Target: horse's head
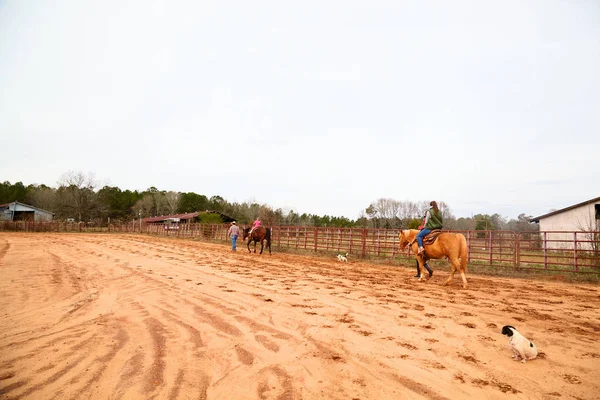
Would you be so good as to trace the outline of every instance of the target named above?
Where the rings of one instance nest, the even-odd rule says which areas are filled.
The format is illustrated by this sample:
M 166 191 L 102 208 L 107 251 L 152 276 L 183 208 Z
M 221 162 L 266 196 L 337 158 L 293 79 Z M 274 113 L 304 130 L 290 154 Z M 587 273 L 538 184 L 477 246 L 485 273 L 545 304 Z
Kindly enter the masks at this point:
M 411 231 L 409 230 L 401 230 L 400 232 L 399 241 L 399 245 L 400 251 L 403 251 L 406 247 L 411 241 Z
M 241 240 L 246 240 L 247 236 L 248 237 L 250 229 L 251 228 L 247 227 L 245 228 L 244 228 L 242 232 L 243 232 L 243 239 Z

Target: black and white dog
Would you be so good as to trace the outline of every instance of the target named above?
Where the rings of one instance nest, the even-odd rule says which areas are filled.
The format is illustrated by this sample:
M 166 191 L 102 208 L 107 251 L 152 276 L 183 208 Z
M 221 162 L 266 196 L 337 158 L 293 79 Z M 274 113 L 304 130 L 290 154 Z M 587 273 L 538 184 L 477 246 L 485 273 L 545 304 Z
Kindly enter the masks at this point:
M 338 261 L 343 262 L 347 262 L 347 257 L 349 253 L 344 253 L 346 254 L 339 254 L 337 255 Z
M 523 364 L 527 360 L 531 360 L 536 358 L 538 354 L 538 351 L 536 346 L 517 331 L 515 327 L 511 326 L 504 326 L 502 329 L 502 334 L 508 336 L 509 338 L 508 344 L 513 353 L 513 359 L 518 361 L 520 357 Z

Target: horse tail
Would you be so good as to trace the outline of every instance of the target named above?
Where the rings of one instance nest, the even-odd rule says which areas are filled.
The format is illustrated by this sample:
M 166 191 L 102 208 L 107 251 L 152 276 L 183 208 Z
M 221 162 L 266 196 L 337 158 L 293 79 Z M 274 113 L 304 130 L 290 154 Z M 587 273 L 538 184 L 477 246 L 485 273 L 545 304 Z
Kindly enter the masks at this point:
M 468 255 L 468 251 L 467 242 L 465 236 L 462 234 L 458 234 L 460 242 L 460 250 L 461 266 L 462 272 L 466 272 L 467 261 Z
M 269 250 L 269 254 L 271 254 L 271 234 L 272 228 L 268 226 L 266 234 L 267 245 Z
M 267 227 L 266 230 L 266 237 L 267 243 L 270 247 L 271 239 L 271 229 L 273 228 Z

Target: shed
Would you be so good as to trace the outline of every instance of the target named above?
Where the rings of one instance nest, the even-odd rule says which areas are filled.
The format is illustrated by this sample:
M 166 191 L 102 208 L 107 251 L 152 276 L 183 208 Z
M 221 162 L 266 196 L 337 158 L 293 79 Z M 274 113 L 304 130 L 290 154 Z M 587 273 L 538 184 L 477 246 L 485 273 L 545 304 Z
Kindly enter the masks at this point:
M 0 204 L 0 219 L 4 221 L 15 221 L 19 220 L 40 222 L 45 221 L 52 221 L 54 216 L 52 212 L 15 201 L 11 203 Z
M 531 222 L 539 223 L 540 232 L 566 232 L 563 234 L 555 233 L 551 234 L 556 241 L 548 244 L 548 248 L 573 248 L 574 233 L 579 233 L 600 231 L 600 197 L 592 199 L 541 215 L 530 219 Z M 564 239 L 564 243 L 559 242 Z
M 147 223 L 163 223 L 167 220 L 178 219 L 182 223 L 189 223 L 197 221 L 197 217 L 201 214 L 218 214 L 223 222 L 230 222 L 236 220 L 231 217 L 217 211 L 211 210 L 206 211 L 198 212 L 198 211 L 190 213 L 168 215 L 151 217 L 142 219 L 142 222 Z

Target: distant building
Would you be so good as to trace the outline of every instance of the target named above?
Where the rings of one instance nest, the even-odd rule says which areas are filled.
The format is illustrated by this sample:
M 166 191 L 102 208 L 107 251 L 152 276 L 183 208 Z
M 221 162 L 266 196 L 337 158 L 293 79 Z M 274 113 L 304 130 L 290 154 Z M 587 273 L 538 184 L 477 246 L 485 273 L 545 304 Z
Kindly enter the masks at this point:
M 556 233 L 552 233 L 552 241 L 548 243 L 547 248 L 553 248 L 557 249 L 564 248 L 568 248 L 572 249 L 575 236 L 573 232 L 578 232 L 577 237 L 582 240 L 587 240 L 586 235 L 582 232 L 600 231 L 600 196 L 593 199 L 564 208 L 536 217 L 530 219 L 531 222 L 539 223 L 540 232 L 570 232 L 565 234 Z M 587 244 L 583 243 L 583 248 L 589 248 Z M 564 239 L 565 243 L 556 242 Z
M 200 219 L 198 217 L 202 214 L 214 214 L 219 215 L 223 222 L 230 222 L 236 220 L 231 217 L 216 211 L 207 210 L 207 211 L 168 215 L 152 217 L 144 218 L 142 220 L 143 223 L 160 224 L 167 222 L 188 223 L 196 222 Z
M 15 201 L 11 203 L 0 204 L 0 220 L 7 221 L 33 221 L 37 222 L 48 221 L 52 221 L 55 213 Z

